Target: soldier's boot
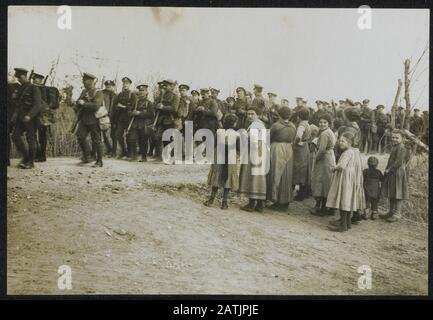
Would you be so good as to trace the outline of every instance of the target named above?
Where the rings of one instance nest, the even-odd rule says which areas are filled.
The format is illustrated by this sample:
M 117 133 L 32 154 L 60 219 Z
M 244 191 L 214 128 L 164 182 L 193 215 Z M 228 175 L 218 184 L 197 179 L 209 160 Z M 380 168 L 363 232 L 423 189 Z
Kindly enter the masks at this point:
M 90 161 L 89 157 L 90 151 L 89 147 L 87 143 L 84 139 L 80 139 L 78 142 L 82 152 L 82 155 L 81 162 L 78 164 L 81 165 L 89 163 L 90 163 Z
M 241 210 L 250 212 L 254 211 L 255 200 L 253 199 L 249 199 L 249 201 L 247 205 L 243 206 L 240 208 Z
M 262 200 L 257 200 L 257 203 L 255 207 L 255 211 L 262 213 L 264 210 L 264 201 Z
M 36 153 L 36 149 L 33 147 L 29 147 L 28 154 L 28 158 L 26 162 L 24 167 L 25 169 L 29 169 L 34 168 L 34 162 Z
M 329 230 L 337 232 L 343 232 L 347 231 L 347 223 L 348 213 L 344 211 L 341 211 L 341 220 L 339 225 L 338 226 L 330 225 L 328 227 Z
M 231 190 L 228 188 L 224 188 L 223 198 L 222 200 L 221 209 L 228 209 L 228 200 L 227 202 L 229 191 Z
M 156 161 L 161 162 L 163 161 L 162 156 L 162 145 L 161 143 L 157 143 L 155 147 L 156 159 Z
M 100 144 L 96 146 L 96 161 L 93 166 L 94 167 L 102 167 L 103 165 L 102 159 L 103 157 L 103 146 L 101 142 Z
M 144 153 L 141 155 L 141 159 L 138 161 L 143 162 L 147 162 L 147 157 L 146 153 Z
M 370 219 L 372 220 L 376 220 L 376 215 L 378 214 L 377 211 L 372 211 L 371 214 Z
M 303 200 L 302 195 L 302 184 L 301 186 L 300 184 L 299 189 L 296 195 L 293 199 L 295 201 L 301 201 Z
M 211 206 L 213 203 L 215 199 L 218 189 L 218 187 L 212 187 L 211 194 L 208 200 L 203 203 L 206 206 Z

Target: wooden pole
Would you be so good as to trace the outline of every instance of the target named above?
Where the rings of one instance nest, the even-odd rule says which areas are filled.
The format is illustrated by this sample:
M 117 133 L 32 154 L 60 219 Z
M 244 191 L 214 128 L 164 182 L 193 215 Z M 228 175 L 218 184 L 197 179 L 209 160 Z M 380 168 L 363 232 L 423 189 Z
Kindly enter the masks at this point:
M 397 107 L 401 90 L 402 84 L 402 83 L 401 79 L 398 79 L 398 86 L 396 94 L 393 105 L 391 109 L 391 126 L 394 130 L 395 126 L 395 114 Z
M 410 67 L 410 59 L 406 59 L 404 63 L 404 86 L 405 90 L 404 94 L 405 106 L 405 113 L 403 114 L 402 129 L 408 129 L 409 125 L 409 121 L 408 121 L 411 110 L 410 97 L 409 89 L 410 85 L 409 73 Z

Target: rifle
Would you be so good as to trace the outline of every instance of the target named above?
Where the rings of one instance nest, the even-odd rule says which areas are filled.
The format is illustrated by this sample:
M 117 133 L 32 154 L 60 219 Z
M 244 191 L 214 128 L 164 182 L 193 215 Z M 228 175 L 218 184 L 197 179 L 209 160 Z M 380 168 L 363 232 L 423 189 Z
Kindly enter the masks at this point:
M 133 119 L 131 119 L 126 131 L 125 132 L 125 138 L 127 134 L 128 134 L 135 119 L 135 115 L 133 115 L 132 118 Z M 136 111 L 138 102 L 138 98 L 137 98 L 135 103 L 134 110 L 132 111 Z
M 154 121 L 152 125 L 151 126 L 152 130 L 155 131 L 156 125 L 159 118 L 160 112 L 160 110 L 157 110 L 156 116 Z M 161 94 L 160 102 L 161 104 L 165 93 L 165 91 Z

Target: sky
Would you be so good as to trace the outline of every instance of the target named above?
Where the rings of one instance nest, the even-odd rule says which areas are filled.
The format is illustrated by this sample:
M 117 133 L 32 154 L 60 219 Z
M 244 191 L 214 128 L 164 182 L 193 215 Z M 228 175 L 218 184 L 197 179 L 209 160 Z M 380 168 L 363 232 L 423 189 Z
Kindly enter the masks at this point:
M 79 75 L 79 71 L 93 73 L 99 80 L 130 77 L 135 85 L 170 77 L 193 88 L 212 87 L 220 89 L 222 98 L 233 94 L 236 86 L 243 86 L 250 90 L 255 83 L 262 85 L 265 93 L 274 92 L 278 95 L 277 99 L 288 98 L 291 106 L 295 104 L 295 97 L 301 96 L 308 100 L 308 105 L 314 105 L 315 100 L 337 100 L 348 97 L 358 102 L 368 97 L 372 106 L 383 104 L 388 108 L 393 104 L 399 78 L 403 79 L 403 61 L 410 57 L 412 65 L 411 103 L 423 110 L 428 108 L 429 82 L 429 50 L 425 53 L 419 63 L 414 67 L 428 44 L 429 34 L 429 11 L 425 9 L 372 9 L 372 29 L 362 30 L 357 27 L 361 15 L 357 9 L 223 8 L 158 8 L 136 7 L 72 7 L 72 30 L 61 30 L 57 24 L 60 15 L 55 6 L 32 6 L 24 7 L 10 6 L 8 10 L 8 68 L 11 72 L 14 67 L 23 67 L 46 75 L 52 64 L 59 58 L 54 83 L 61 85 L 66 76 Z M 79 80 L 75 80 L 77 90 L 80 85 Z

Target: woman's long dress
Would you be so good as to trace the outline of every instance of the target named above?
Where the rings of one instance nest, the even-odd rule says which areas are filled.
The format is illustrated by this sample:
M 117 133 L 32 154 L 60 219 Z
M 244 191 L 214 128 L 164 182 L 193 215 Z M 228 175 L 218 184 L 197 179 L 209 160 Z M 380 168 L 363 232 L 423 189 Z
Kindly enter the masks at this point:
M 270 135 L 271 144 L 270 153 L 270 169 L 267 178 L 267 200 L 268 200 L 282 204 L 286 204 L 292 201 L 292 187 L 293 165 L 293 155 L 292 144 L 294 140 L 296 132 L 296 129 L 293 123 L 280 120 L 272 125 Z
M 320 132 L 318 140 L 318 149 L 316 154 L 313 172 L 312 183 L 312 189 L 313 197 L 320 198 L 326 198 L 328 194 L 331 183 L 333 173 L 332 173 L 331 169 L 335 164 L 334 146 L 336 139 L 334 134 L 330 128 L 328 128 Z
M 248 163 L 242 165 L 241 163 L 239 181 L 239 192 L 247 195 L 249 199 L 266 200 L 266 170 L 262 170 L 264 163 L 259 163 L 253 164 L 249 155 L 248 156 Z M 264 123 L 260 120 L 256 120 L 250 124 L 247 130 L 249 143 L 249 147 L 258 148 L 259 156 L 261 155 L 263 161 L 269 161 L 269 147 L 265 140 L 260 143 L 255 135 L 251 135 L 251 130 L 256 128 L 259 132 L 259 136 L 263 130 L 266 130 Z M 263 174 L 256 174 L 261 172 Z M 241 156 L 241 162 L 242 160 L 242 154 Z

